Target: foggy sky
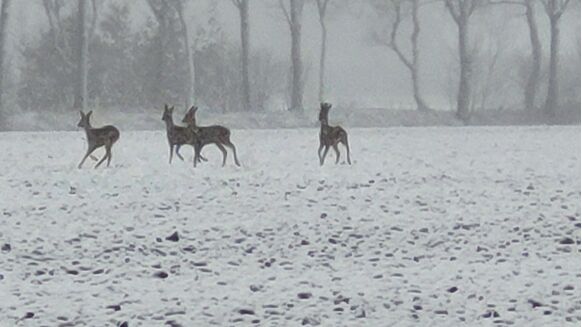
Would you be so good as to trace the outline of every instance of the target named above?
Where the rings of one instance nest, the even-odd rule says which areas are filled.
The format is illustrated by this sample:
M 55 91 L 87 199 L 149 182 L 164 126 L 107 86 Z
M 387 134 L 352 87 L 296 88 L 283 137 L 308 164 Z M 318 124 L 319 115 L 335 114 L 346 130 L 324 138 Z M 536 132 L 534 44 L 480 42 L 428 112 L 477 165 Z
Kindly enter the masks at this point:
M 343 2 L 343 6 L 330 9 L 328 16 L 327 99 L 334 103 L 364 107 L 386 107 L 413 108 L 409 74 L 393 52 L 384 47 L 373 44 L 370 31 L 377 23 L 366 0 L 345 1 L 334 0 L 330 2 Z M 449 64 L 456 62 L 456 26 L 440 2 L 422 6 L 420 13 L 421 35 L 421 85 L 427 101 L 434 108 L 451 108 L 449 90 L 457 89 Z M 526 56 L 529 52 L 529 40 L 522 8 L 503 6 L 483 9 L 475 13 L 471 22 L 471 43 L 485 45 L 501 45 L 505 54 L 521 50 Z M 250 0 L 251 47 L 257 49 L 267 49 L 280 59 L 288 60 L 290 45 L 288 27 L 278 6 L 278 0 Z M 305 106 L 315 106 L 317 101 L 317 80 L 320 45 L 320 29 L 315 3 L 311 0 L 306 0 L 303 19 L 303 34 L 302 47 L 305 67 L 308 71 L 308 80 L 305 89 Z M 9 33 L 11 42 L 8 46 L 13 62 L 20 62 L 15 48 L 24 40 L 34 41 L 39 29 L 48 29 L 41 0 L 20 0 L 13 2 L 14 8 Z M 216 1 L 219 19 L 230 41 L 239 45 L 239 26 L 238 13 L 230 0 L 192 0 L 187 3 L 187 17 L 191 30 L 204 23 L 210 4 Z M 576 38 L 580 39 L 580 12 L 572 7 L 564 16 L 561 22 L 561 50 L 563 54 L 575 51 Z M 150 13 L 145 0 L 107 0 L 131 4 L 134 27 L 138 30 Z M 548 62 L 549 33 L 548 20 L 540 5 L 538 7 L 539 30 L 544 52 L 544 66 Z M 521 100 L 521 93 L 516 90 L 508 89 L 504 102 L 518 104 Z M 405 34 L 399 41 L 404 48 L 409 49 Z

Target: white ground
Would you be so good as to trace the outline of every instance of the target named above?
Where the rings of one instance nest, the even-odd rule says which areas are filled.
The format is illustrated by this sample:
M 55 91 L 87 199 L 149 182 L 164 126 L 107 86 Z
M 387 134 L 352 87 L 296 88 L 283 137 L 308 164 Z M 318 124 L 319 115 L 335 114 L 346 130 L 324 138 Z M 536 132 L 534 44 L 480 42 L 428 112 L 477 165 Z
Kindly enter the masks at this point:
M 221 169 L 218 149 L 210 147 L 203 152 L 211 161 L 193 170 L 190 163 L 177 161 L 168 166 L 168 149 L 163 132 L 123 132 L 115 148 L 112 168 L 94 170 L 90 159 L 82 170 L 75 169 L 85 150 L 84 133 L 9 133 L 0 135 L 0 326 L 115 326 L 127 320 L 129 326 L 280 325 L 319 324 L 326 326 L 426 326 L 477 325 L 556 326 L 580 324 L 580 127 L 509 127 L 501 128 L 425 128 L 349 129 L 354 165 L 333 165 L 333 151 L 322 169 L 317 164 L 317 130 L 232 131 L 243 167 L 235 168 L 229 156 L 227 167 Z M 180 239 L 176 243 L 165 239 L 177 230 Z M 170 274 L 165 280 L 154 275 L 162 271 Z M 184 147 L 183 154 L 190 160 L 192 150 Z M 299 299 L 299 292 L 312 294 L 311 298 Z M 575 244 L 559 244 L 568 237 Z M 107 306 L 120 305 L 117 311 Z

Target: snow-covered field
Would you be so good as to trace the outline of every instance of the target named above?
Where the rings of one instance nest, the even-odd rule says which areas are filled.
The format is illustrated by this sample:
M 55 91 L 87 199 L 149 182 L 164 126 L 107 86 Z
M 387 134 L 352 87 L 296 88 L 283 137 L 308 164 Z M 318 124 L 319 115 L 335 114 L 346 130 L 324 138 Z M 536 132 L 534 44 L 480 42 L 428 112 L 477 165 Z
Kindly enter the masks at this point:
M 541 326 L 580 325 L 580 127 L 530 127 L 460 128 L 430 128 L 349 129 L 354 165 L 335 165 L 332 150 L 324 168 L 317 165 L 317 130 L 233 130 L 233 136 L 243 167 L 235 168 L 229 155 L 227 167 L 221 169 L 219 151 L 211 145 L 202 152 L 210 161 L 194 169 L 191 165 L 192 149 L 182 148 L 187 161 L 168 164 L 168 149 L 164 132 L 123 132 L 114 148 L 111 168 L 94 170 L 90 159 L 81 171 L 76 168 L 85 150 L 84 133 L 0 133 L 0 326 L 116 326 L 126 321 L 128 326 L 230 326 L 235 325 L 412 326 L 490 325 Z

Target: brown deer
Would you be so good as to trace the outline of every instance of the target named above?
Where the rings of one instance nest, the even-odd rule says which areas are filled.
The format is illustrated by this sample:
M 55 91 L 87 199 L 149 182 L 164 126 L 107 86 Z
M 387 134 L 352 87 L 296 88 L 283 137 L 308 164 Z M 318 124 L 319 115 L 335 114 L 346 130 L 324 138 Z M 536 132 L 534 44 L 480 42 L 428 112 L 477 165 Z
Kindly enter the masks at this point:
M 162 119 L 166 124 L 166 129 L 168 141 L 170 148 L 170 153 L 169 162 L 171 165 L 173 156 L 174 148 L 175 146 L 175 152 L 178 157 L 183 161 L 184 160 L 183 156 L 179 152 L 179 150 L 182 145 L 188 144 L 192 144 L 193 132 L 190 128 L 178 126 L 174 124 L 173 120 L 173 116 L 174 106 L 170 107 L 165 103 Z M 202 160 L 206 161 L 205 157 L 199 156 L 198 161 Z
M 196 164 L 201 156 L 201 151 L 204 146 L 210 144 L 214 144 L 219 148 L 223 155 L 222 167 L 226 165 L 227 152 L 224 146 L 228 147 L 232 150 L 235 164 L 240 167 L 240 164 L 237 157 L 235 145 L 230 140 L 230 135 L 231 133 L 229 129 L 225 127 L 217 125 L 209 126 L 198 126 L 197 124 L 195 115 L 198 108 L 194 106 L 188 110 L 182 121 L 182 122 L 187 124 L 189 128 L 193 131 L 194 135 L 192 140 L 195 151 L 194 165 L 196 168 Z
M 109 167 L 112 158 L 111 149 L 114 143 L 118 140 L 120 135 L 119 131 L 116 127 L 109 125 L 99 128 L 92 128 L 90 120 L 93 111 L 89 111 L 86 115 L 83 111 L 80 111 L 81 118 L 77 126 L 85 129 L 86 135 L 87 137 L 88 149 L 85 155 L 77 167 L 80 169 L 85 161 L 91 154 L 91 153 L 104 145 L 106 152 L 102 159 L 96 164 L 95 168 L 98 168 L 104 161 L 107 157 L 107 167 Z
M 318 154 L 320 161 L 320 165 L 323 165 L 325 158 L 330 147 L 333 147 L 336 154 L 336 165 L 339 161 L 340 155 L 338 147 L 338 143 L 342 143 L 346 147 L 347 153 L 347 161 L 351 166 L 350 151 L 348 143 L 348 136 L 346 131 L 340 126 L 330 126 L 328 123 L 328 113 L 332 106 L 331 104 L 323 102 L 320 107 L 319 120 L 321 124 L 320 132 L 319 136 L 320 140 L 320 145 L 318 150 Z M 321 153 L 324 148 L 323 154 Z

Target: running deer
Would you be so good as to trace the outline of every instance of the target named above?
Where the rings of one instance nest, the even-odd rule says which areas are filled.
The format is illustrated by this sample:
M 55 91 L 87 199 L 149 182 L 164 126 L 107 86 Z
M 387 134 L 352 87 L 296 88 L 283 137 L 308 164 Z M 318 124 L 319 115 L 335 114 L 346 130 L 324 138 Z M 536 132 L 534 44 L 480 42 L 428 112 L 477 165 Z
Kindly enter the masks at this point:
M 170 154 L 169 161 L 170 165 L 172 162 L 174 147 L 176 147 L 175 150 L 176 155 L 184 162 L 183 156 L 179 153 L 180 146 L 187 144 L 192 144 L 193 132 L 190 128 L 178 126 L 174 124 L 173 120 L 173 116 L 174 106 L 170 107 L 165 103 L 162 119 L 166 124 L 166 129 L 168 141 L 170 148 Z M 204 157 L 200 156 L 201 157 L 197 159 L 207 161 Z
M 231 131 L 227 128 L 219 125 L 207 126 L 202 127 L 197 125 L 195 114 L 198 109 L 197 107 L 193 106 L 187 112 L 182 121 L 183 123 L 187 123 L 188 127 L 193 131 L 194 135 L 192 140 L 195 151 L 194 167 L 201 156 L 201 151 L 204 146 L 210 144 L 214 144 L 219 148 L 223 155 L 222 167 L 226 165 L 227 152 L 224 146 L 228 147 L 233 151 L 235 165 L 240 166 L 237 156 L 235 146 L 230 140 Z
M 342 143 L 346 147 L 347 155 L 347 161 L 351 166 L 350 151 L 348 143 L 348 136 L 346 131 L 340 126 L 330 126 L 328 123 L 328 113 L 332 106 L 331 104 L 323 102 L 325 103 L 321 103 L 321 107 L 319 115 L 319 120 L 321 124 L 319 139 L 320 137 L 320 145 L 318 150 L 318 154 L 320 161 L 320 165 L 323 165 L 325 158 L 330 147 L 333 147 L 336 154 L 336 165 L 339 161 L 340 155 L 338 147 L 338 143 Z M 324 148 L 323 154 L 321 153 Z
M 99 128 L 94 128 L 91 126 L 90 119 L 93 111 L 89 111 L 86 115 L 83 111 L 80 111 L 81 118 L 77 126 L 85 129 L 88 145 L 88 149 L 85 155 L 77 167 L 80 169 L 85 161 L 91 154 L 91 153 L 104 145 L 106 152 L 102 159 L 96 164 L 95 168 L 98 168 L 104 161 L 107 157 L 107 167 L 109 167 L 112 158 L 111 149 L 114 143 L 118 140 L 120 135 L 119 131 L 116 127 L 109 125 Z

